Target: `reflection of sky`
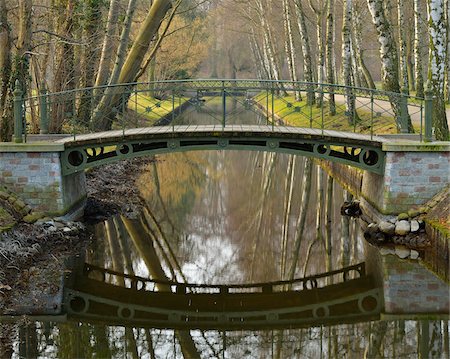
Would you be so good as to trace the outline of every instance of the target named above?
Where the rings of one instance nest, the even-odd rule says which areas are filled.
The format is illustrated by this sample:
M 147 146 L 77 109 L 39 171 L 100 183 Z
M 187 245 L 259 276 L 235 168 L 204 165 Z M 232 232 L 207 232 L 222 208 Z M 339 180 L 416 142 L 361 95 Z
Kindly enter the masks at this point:
M 189 250 L 196 254 L 187 259 L 182 265 L 182 270 L 189 282 L 198 283 L 214 284 L 219 283 L 228 284 L 234 282 L 238 282 L 241 276 L 241 272 L 237 263 L 235 254 L 237 250 L 225 237 L 214 236 L 207 238 L 202 237 L 196 234 L 191 234 L 183 245 L 189 247 Z

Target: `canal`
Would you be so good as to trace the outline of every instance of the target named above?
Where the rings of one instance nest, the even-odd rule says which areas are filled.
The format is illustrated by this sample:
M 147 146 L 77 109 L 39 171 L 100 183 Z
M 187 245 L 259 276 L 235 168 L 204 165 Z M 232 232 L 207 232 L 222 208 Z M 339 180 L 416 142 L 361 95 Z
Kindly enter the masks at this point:
M 118 215 L 94 226 L 95 239 L 86 252 L 68 261 L 65 281 L 63 315 L 29 318 L 22 323 L 14 339 L 12 358 L 192 358 L 414 358 L 448 358 L 449 333 L 448 320 L 432 312 L 409 317 L 405 315 L 383 317 L 383 269 L 373 257 L 380 254 L 363 239 L 358 219 L 341 216 L 341 205 L 352 197 L 319 166 L 308 158 L 268 152 L 199 151 L 160 155 L 143 169 L 137 180 L 139 192 L 145 203 L 139 216 Z M 318 279 L 299 286 L 297 296 L 309 296 L 304 292 L 319 287 L 344 304 L 345 298 L 363 298 L 355 308 L 364 309 L 353 313 L 350 304 L 333 318 L 333 302 L 317 295 L 323 305 L 311 309 L 312 316 L 288 314 L 294 319 L 283 322 L 280 308 L 272 291 L 293 288 L 294 284 L 271 285 L 269 295 L 247 305 L 254 311 L 263 307 L 270 312 L 257 323 L 246 312 L 234 313 L 237 323 L 226 308 L 227 301 L 211 315 L 218 318 L 210 328 L 201 325 L 202 306 L 189 305 L 199 316 L 178 317 L 169 313 L 162 321 L 149 308 L 165 308 L 164 297 L 153 297 L 156 302 L 148 303 L 141 300 L 143 292 L 173 292 L 170 283 L 189 283 L 186 295 L 207 288 L 214 294 L 215 289 L 257 283 L 271 283 L 299 278 L 313 278 L 321 274 L 367 262 L 364 273 L 351 274 L 347 281 L 367 279 L 375 304 L 365 307 L 363 294 L 357 286 L 343 283 L 342 273 Z M 208 98 L 190 107 L 176 120 L 178 124 L 211 124 L 211 114 L 221 123 L 222 103 Z M 243 97 L 227 101 L 227 120 L 237 124 L 265 123 L 266 118 L 250 108 Z

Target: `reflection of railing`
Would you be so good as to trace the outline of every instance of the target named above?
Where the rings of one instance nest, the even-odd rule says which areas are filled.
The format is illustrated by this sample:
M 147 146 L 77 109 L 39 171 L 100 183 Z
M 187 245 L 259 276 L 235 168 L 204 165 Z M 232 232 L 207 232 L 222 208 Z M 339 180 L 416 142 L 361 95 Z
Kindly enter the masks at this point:
M 207 284 L 185 283 L 152 279 L 137 276 L 99 267 L 85 263 L 84 272 L 87 277 L 91 279 L 99 280 L 106 283 L 117 283 L 119 278 L 125 282 L 125 287 L 131 289 L 147 291 L 158 291 L 158 286 L 162 286 L 168 290 L 175 293 L 219 293 L 223 294 L 234 293 L 269 293 L 306 290 L 315 289 L 325 286 L 330 283 L 334 283 L 345 282 L 351 279 L 359 278 L 365 275 L 365 263 L 361 263 L 336 270 L 311 276 L 289 280 L 247 284 L 229 284 L 225 285 Z
M 94 132 L 111 125 L 114 120 L 116 128 L 126 129 L 138 127 L 164 119 L 173 120 L 178 113 L 177 111 L 187 100 L 196 106 L 203 97 L 219 98 L 222 109 L 221 114 L 211 112 L 211 121 L 207 124 L 221 124 L 225 127 L 234 115 L 227 106 L 227 98 L 236 99 L 247 110 L 255 108 L 266 116 L 267 122 L 272 124 L 283 123 L 294 126 L 353 132 L 375 135 L 396 132 L 409 133 L 412 129 L 409 122 L 410 114 L 415 126 L 414 131 L 424 136 L 425 140 L 431 140 L 431 127 L 432 95 L 428 91 L 425 100 L 404 94 L 357 87 L 348 87 L 332 84 L 262 80 L 181 80 L 123 84 L 93 88 L 76 89 L 57 93 L 47 93 L 44 88 L 38 96 L 24 98 L 19 86 L 15 92 L 15 140 L 19 143 L 22 139 L 22 133 L 27 133 L 27 124 L 31 118 L 40 123 L 41 132 L 46 133 L 50 127 L 50 131 L 66 131 L 74 134 Z M 295 93 L 313 94 L 322 100 L 317 105 L 309 101 L 295 101 Z M 346 104 L 346 97 L 350 93 L 354 105 L 350 114 Z M 334 98 L 334 105 L 331 104 L 330 98 Z
M 220 329 L 231 330 L 298 327 L 307 327 L 313 325 L 326 325 L 364 321 L 378 318 L 382 304 L 382 289 L 377 288 L 371 276 L 365 274 L 364 263 L 326 273 L 294 280 L 240 285 L 211 285 L 152 280 L 109 270 L 86 264 L 83 275 L 75 276 L 73 284 L 65 287 L 64 293 L 65 309 L 69 317 L 78 320 L 141 327 L 192 329 Z

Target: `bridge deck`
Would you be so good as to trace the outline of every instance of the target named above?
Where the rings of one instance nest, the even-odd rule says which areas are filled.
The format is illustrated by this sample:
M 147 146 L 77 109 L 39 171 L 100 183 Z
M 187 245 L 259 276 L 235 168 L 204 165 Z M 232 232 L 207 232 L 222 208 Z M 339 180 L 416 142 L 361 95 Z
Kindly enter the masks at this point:
M 142 138 L 149 139 L 153 137 L 180 137 L 180 134 L 187 138 L 196 137 L 271 137 L 296 138 L 326 141 L 328 140 L 340 143 L 363 145 L 369 145 L 377 147 L 381 147 L 383 143 L 389 141 L 381 137 L 354 133 L 329 130 L 283 126 L 253 125 L 227 125 L 225 128 L 220 125 L 188 125 L 184 126 L 158 126 L 132 129 L 107 131 L 65 138 L 57 141 L 59 143 L 64 143 L 65 147 L 72 147 L 81 145 L 98 144 L 121 142 L 125 139 L 128 140 L 137 140 Z

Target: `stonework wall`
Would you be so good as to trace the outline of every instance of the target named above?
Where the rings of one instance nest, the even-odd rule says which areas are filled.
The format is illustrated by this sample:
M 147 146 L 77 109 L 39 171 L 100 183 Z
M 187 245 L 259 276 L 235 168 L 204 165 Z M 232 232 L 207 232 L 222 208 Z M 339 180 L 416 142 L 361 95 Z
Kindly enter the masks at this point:
M 61 173 L 60 156 L 60 152 L 0 152 L 0 184 L 5 186 L 9 190 L 14 192 L 36 211 L 48 212 L 62 214 L 68 211 L 74 205 L 86 197 L 85 178 L 84 173 L 77 174 L 63 177 Z
M 449 183 L 449 176 L 450 152 L 386 152 L 385 175 L 382 176 L 367 172 L 364 175 L 362 189 L 362 196 L 384 214 L 396 214 L 407 211 L 412 207 L 417 207 L 424 204 Z

